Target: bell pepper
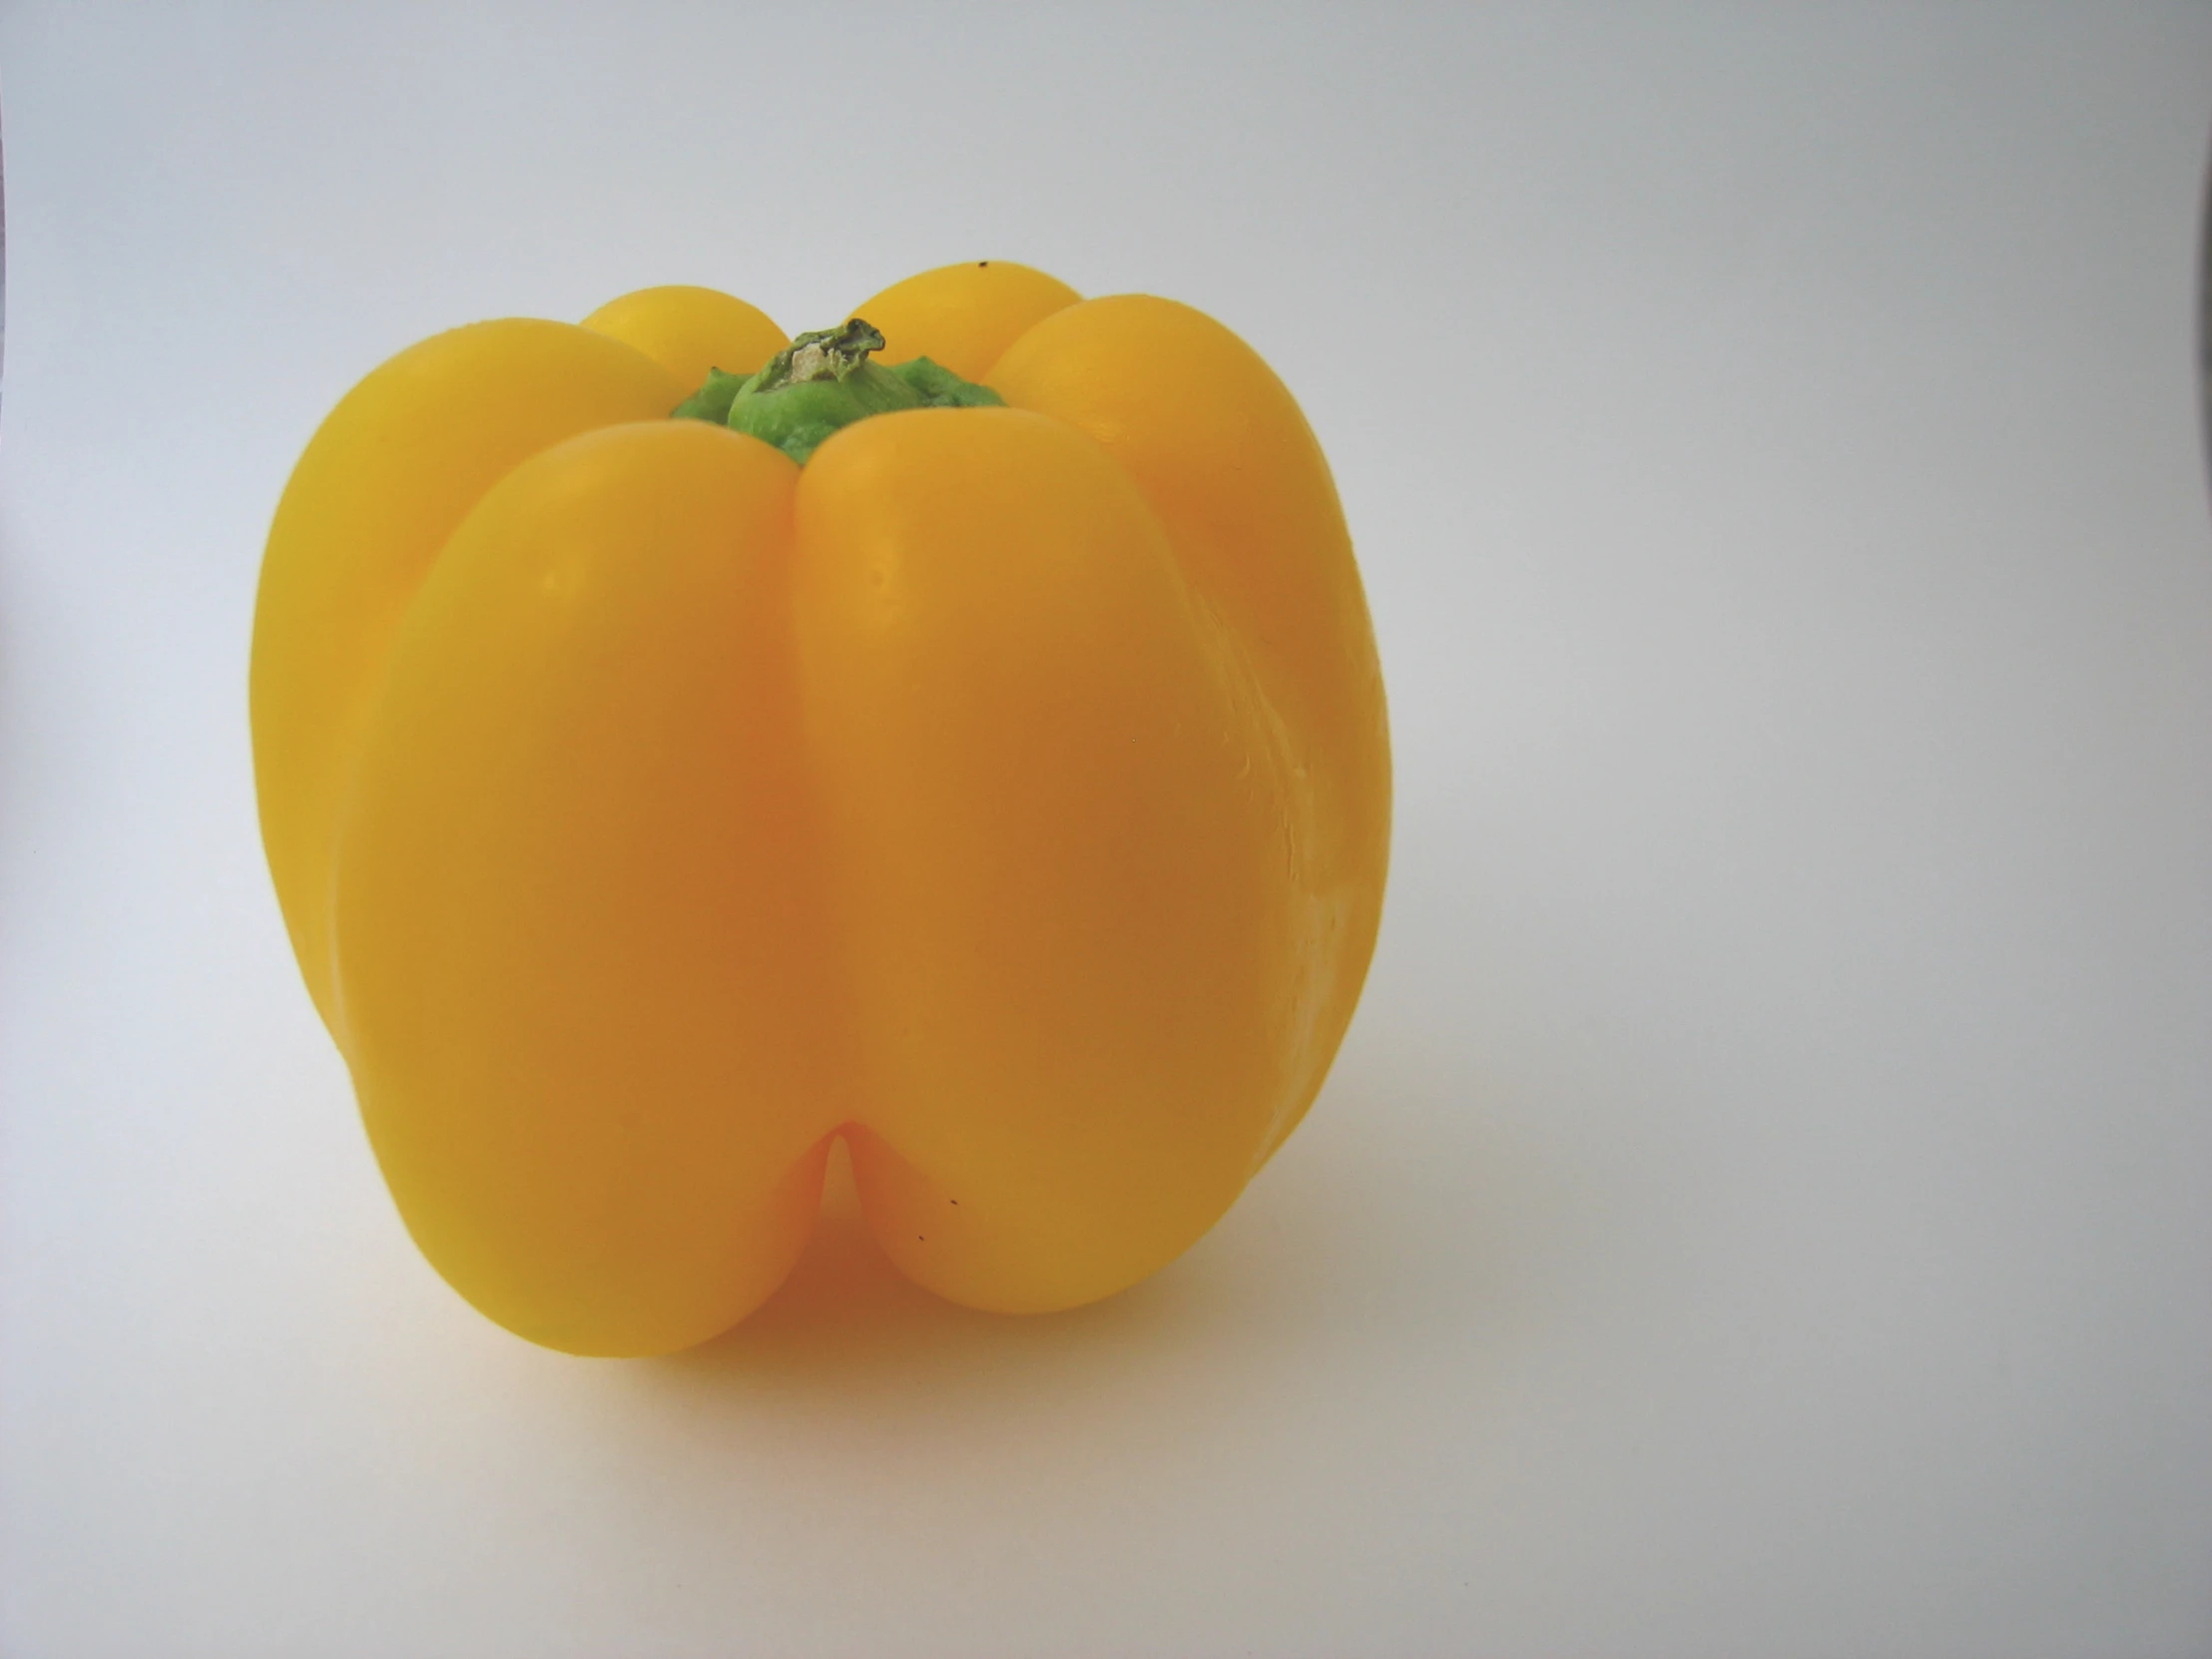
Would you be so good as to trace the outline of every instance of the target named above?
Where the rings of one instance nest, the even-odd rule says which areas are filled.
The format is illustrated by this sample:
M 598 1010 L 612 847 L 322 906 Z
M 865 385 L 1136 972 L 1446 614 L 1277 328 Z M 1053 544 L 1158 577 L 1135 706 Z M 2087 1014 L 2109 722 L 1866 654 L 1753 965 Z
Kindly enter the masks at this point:
M 1328 465 L 1293 397 L 1251 348 L 1196 309 L 1151 296 L 1084 298 L 1045 274 L 994 260 L 923 273 L 865 301 L 847 326 L 791 340 L 754 306 L 704 287 L 646 288 L 572 323 L 505 318 L 434 335 L 368 373 L 314 432 L 276 507 L 257 598 L 250 693 L 259 808 L 274 882 L 304 981 L 351 1074 L 369 1141 L 405 1225 L 433 1267 L 480 1312 L 531 1341 L 580 1355 L 664 1354 L 712 1338 L 766 1300 L 796 1263 L 815 1219 L 831 1144 L 843 1138 L 868 1226 L 897 1270 L 955 1303 L 997 1311 L 1057 1311 L 1115 1293 L 1174 1260 L 1223 1214 L 1316 1097 L 1355 1007 L 1379 925 L 1389 830 L 1384 698 L 1361 582 Z

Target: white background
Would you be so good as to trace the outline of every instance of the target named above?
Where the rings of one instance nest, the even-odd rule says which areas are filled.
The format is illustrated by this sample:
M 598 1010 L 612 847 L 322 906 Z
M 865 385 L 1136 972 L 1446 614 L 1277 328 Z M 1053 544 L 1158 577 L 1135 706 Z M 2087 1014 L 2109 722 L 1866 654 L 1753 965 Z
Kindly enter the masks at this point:
M 2192 374 L 2196 219 L 2212 113 L 2212 8 L 1087 8 L 0 6 L 0 12 L 9 273 L 0 436 L 0 1650 L 12 1657 L 693 1655 L 2174 1656 L 2212 1653 L 2212 550 Z M 1116 1302 L 1030 1323 L 960 1313 L 903 1286 L 834 1228 L 780 1301 L 724 1342 L 663 1363 L 585 1363 L 530 1349 L 467 1311 L 404 1240 L 285 949 L 253 819 L 244 680 L 258 550 L 282 479 L 321 412 L 367 367 L 426 332 L 493 313 L 575 316 L 633 285 L 704 280 L 812 327 L 906 273 L 984 256 L 1197 302 L 1251 338 L 1300 395 L 1336 465 L 1370 586 L 1393 706 L 1400 821 L 1386 924 L 1363 1013 L 1313 1119 L 1199 1249 Z

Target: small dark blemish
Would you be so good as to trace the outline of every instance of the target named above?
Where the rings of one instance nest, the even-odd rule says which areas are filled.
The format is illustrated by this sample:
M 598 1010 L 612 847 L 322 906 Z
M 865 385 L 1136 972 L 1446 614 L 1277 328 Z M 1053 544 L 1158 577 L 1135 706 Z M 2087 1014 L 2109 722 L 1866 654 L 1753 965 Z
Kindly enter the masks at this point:
M 986 259 L 985 261 L 978 261 L 978 269 L 987 269 L 989 263 Z
M 956 1199 L 948 1199 L 948 1202 L 956 1207 L 958 1202 Z

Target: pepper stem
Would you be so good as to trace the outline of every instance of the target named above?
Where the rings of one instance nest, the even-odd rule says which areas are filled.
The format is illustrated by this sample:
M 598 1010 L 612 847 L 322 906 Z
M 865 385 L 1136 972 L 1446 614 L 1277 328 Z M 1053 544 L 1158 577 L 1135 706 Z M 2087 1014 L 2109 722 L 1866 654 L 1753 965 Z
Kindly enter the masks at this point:
M 886 346 L 882 332 L 855 316 L 837 328 L 803 333 L 751 377 L 712 369 L 705 384 L 673 412 L 675 417 L 705 419 L 763 439 L 804 465 L 818 445 L 846 424 L 877 414 L 915 408 L 998 406 L 1002 401 L 989 387 L 965 380 L 922 356 L 891 366 L 869 362 L 869 354 Z
M 844 380 L 866 363 L 869 353 L 883 348 L 886 340 L 880 331 L 859 317 L 849 318 L 840 328 L 804 332 L 757 373 L 745 388 L 751 393 L 773 391 L 786 385 L 810 383 L 828 379 Z

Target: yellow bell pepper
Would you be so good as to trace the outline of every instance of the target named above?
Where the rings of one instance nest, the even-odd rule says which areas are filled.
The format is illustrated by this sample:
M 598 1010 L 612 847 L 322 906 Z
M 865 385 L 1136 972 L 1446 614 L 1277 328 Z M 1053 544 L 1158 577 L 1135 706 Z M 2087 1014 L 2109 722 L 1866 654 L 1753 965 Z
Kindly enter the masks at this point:
M 1117 1292 L 1176 1258 L 1220 1217 L 1314 1099 L 1352 1014 L 1375 941 L 1385 872 L 1390 785 L 1382 688 L 1354 555 L 1327 464 L 1292 396 L 1249 346 L 1193 308 L 1143 295 L 1089 299 L 1027 268 L 990 261 L 921 274 L 864 302 L 851 328 L 793 342 L 753 306 L 705 288 L 647 288 L 572 324 L 507 318 L 432 336 L 369 373 L 315 432 L 277 506 L 258 594 L 250 694 L 261 819 L 274 880 L 305 983 L 349 1067 L 370 1141 L 405 1224 L 433 1266 L 478 1310 L 531 1341 L 582 1355 L 647 1355 L 695 1345 L 742 1319 L 782 1282 L 810 1234 L 831 1143 L 844 1137 L 869 1227 L 900 1272 L 959 1304 L 1000 1311 L 1060 1310 Z M 790 442 L 761 411 L 850 396 L 864 417 Z

